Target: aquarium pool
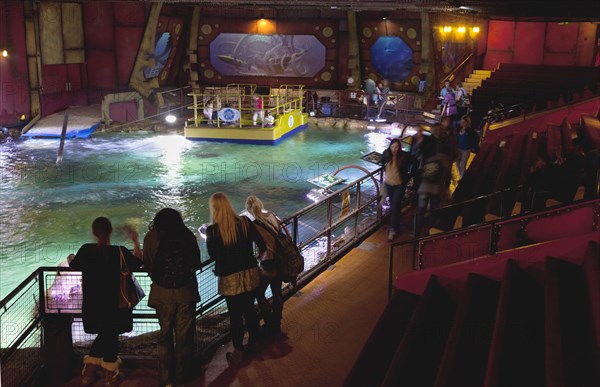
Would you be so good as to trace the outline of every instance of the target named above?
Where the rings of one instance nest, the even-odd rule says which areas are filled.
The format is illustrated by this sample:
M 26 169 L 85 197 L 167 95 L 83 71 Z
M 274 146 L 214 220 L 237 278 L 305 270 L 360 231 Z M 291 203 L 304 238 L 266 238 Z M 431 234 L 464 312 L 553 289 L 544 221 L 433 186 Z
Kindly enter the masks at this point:
M 276 146 L 263 146 L 190 141 L 179 135 L 162 135 L 138 133 L 99 134 L 90 139 L 67 140 L 62 165 L 55 164 L 59 142 L 55 140 L 34 139 L 0 144 L 0 192 L 2 199 L 0 214 L 0 298 L 4 297 L 39 266 L 56 266 L 65 261 L 68 254 L 76 252 L 81 244 L 93 241 L 90 229 L 93 218 L 106 215 L 114 224 L 113 243 L 132 247 L 119 230 L 119 226 L 129 222 L 135 225 L 142 239 L 154 214 L 163 207 L 173 207 L 182 212 L 186 224 L 195 232 L 201 224 L 209 222 L 208 199 L 213 192 L 222 191 L 228 194 L 237 210 L 241 211 L 246 197 L 252 193 L 261 198 L 267 208 L 284 218 L 312 203 L 306 194 L 314 187 L 305 180 L 350 164 L 360 165 L 370 170 L 377 169 L 376 165 L 360 160 L 361 156 L 372 151 L 382 151 L 387 145 L 386 134 L 373 132 L 351 132 L 310 127 Z M 345 170 L 342 176 L 351 181 L 363 175 L 359 170 Z

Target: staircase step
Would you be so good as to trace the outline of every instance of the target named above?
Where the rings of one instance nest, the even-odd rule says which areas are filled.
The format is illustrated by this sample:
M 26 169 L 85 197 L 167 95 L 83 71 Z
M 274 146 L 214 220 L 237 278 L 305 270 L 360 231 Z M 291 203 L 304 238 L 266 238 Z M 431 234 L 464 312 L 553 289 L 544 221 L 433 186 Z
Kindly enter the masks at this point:
M 479 70 L 474 70 L 474 74 L 484 74 L 488 76 L 486 77 L 490 77 L 493 71 L 491 70 L 485 70 L 477 69 Z
M 600 385 L 600 380 L 595 363 L 594 342 L 588 339 L 593 336 L 590 315 L 590 304 L 582 266 L 558 258 L 546 257 L 545 284 L 545 322 L 546 356 L 546 380 L 549 385 L 563 386 L 586 385 Z
M 490 387 L 516 385 L 539 386 L 545 384 L 544 339 L 544 296 L 542 288 L 529 273 L 519 267 L 514 260 L 508 260 L 502 282 L 491 347 L 488 361 L 485 386 Z
M 380 385 L 388 369 L 393 356 L 402 338 L 420 297 L 420 296 L 400 290 L 395 292 L 358 357 L 353 367 L 344 384 L 346 387 L 357 386 L 375 386 Z
M 471 272 L 467 279 L 466 290 L 457 310 L 454 323 L 448 339 L 447 345 L 437 375 L 435 386 L 482 386 L 485 379 L 488 355 L 490 348 L 500 289 L 500 282 Z
M 437 371 L 449 334 L 456 309 L 456 305 L 447 291 L 440 283 L 436 276 L 431 276 L 424 292 L 414 312 L 403 337 L 399 345 L 381 386 L 400 386 L 433 385 Z

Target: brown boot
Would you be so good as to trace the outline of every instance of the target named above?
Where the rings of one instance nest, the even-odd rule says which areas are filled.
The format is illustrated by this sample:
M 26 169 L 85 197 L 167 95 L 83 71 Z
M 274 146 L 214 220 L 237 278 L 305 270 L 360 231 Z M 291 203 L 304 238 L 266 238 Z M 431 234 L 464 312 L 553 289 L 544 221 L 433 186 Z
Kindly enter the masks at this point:
M 101 361 L 101 365 L 104 370 L 105 375 L 104 382 L 104 386 L 114 386 L 120 383 L 124 379 L 125 375 L 120 371 L 120 367 L 122 362 L 120 358 L 117 358 L 117 361 L 113 362 L 106 362 L 103 360 Z
M 100 369 L 101 359 L 97 357 L 94 357 L 86 355 L 83 360 L 84 365 L 81 374 L 82 374 L 81 387 L 90 386 L 95 382 L 98 377 L 97 373 Z

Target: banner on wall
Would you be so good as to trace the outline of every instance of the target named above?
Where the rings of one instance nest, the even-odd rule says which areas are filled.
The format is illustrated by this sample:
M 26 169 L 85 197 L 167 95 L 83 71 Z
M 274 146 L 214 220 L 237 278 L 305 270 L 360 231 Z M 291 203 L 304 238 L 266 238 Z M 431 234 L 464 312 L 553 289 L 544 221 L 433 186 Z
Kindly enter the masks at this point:
M 313 77 L 325 66 L 326 50 L 322 43 L 313 35 L 267 35 L 232 33 L 221 33 L 210 43 L 210 59 L 212 66 L 223 76 L 267 76 L 290 77 Z

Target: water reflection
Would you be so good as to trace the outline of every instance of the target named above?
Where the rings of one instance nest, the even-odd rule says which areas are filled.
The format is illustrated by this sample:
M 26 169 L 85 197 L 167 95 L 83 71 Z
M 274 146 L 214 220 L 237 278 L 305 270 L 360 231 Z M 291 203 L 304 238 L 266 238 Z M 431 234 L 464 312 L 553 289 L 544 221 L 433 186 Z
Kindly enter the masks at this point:
M 168 205 L 181 211 L 188 226 L 194 230 L 209 220 L 208 199 L 214 191 L 224 191 L 229 195 L 235 207 L 241 210 L 247 195 L 254 194 L 262 198 L 268 208 L 282 216 L 287 216 L 311 203 L 304 195 L 313 187 L 305 180 L 326 172 L 332 172 L 346 164 L 357 164 L 372 170 L 377 166 L 360 160 L 360 156 L 371 151 L 383 151 L 387 145 L 384 134 L 358 133 L 311 128 L 275 146 L 261 146 L 200 142 L 191 142 L 177 135 L 101 134 L 87 140 L 70 140 L 66 142 L 64 160 L 59 168 L 55 163 L 59 142 L 55 140 L 31 140 L 0 144 L 0 195 L 2 199 L 0 213 L 0 297 L 4 296 L 40 265 L 57 265 L 84 243 L 92 241 L 90 226 L 96 216 L 106 216 L 112 220 L 115 230 L 124 223 L 133 223 L 143 236 L 155 212 Z M 129 246 L 125 237 L 116 232 L 111 242 Z M 351 182 L 363 172 L 347 171 L 357 176 L 343 176 Z

